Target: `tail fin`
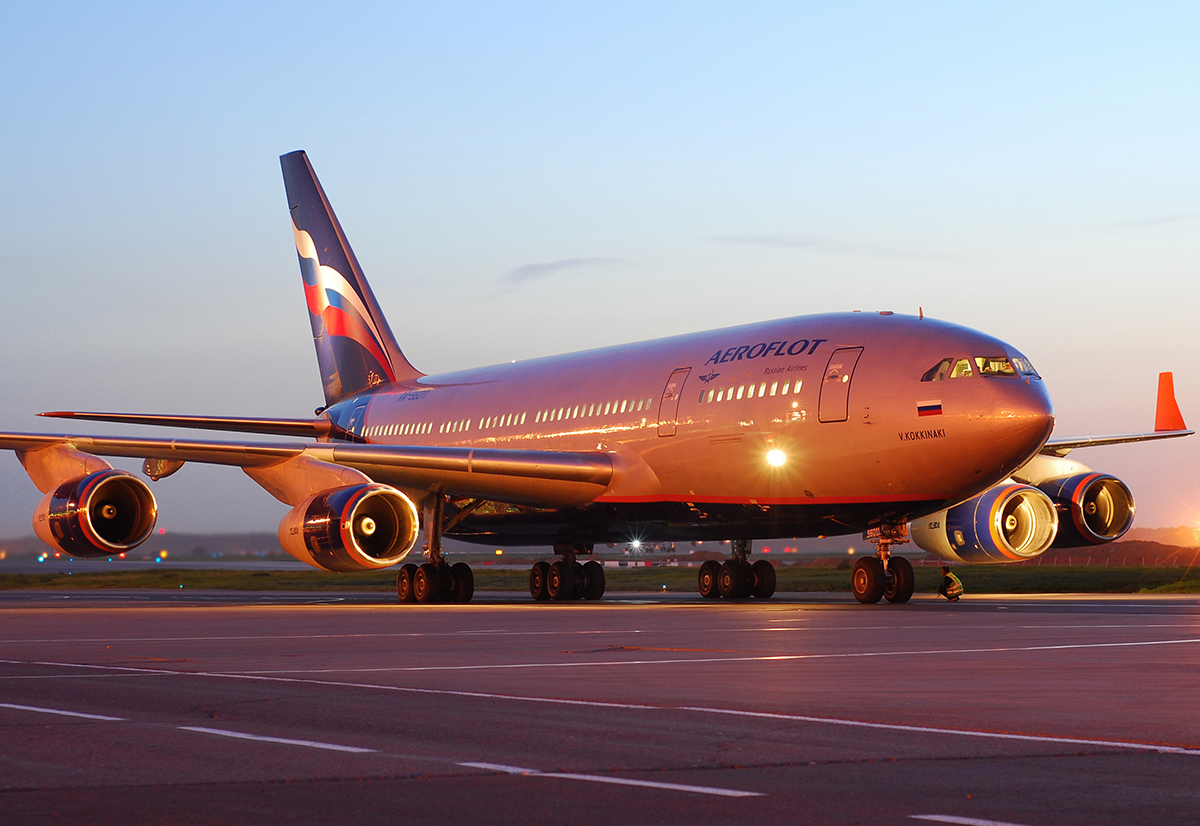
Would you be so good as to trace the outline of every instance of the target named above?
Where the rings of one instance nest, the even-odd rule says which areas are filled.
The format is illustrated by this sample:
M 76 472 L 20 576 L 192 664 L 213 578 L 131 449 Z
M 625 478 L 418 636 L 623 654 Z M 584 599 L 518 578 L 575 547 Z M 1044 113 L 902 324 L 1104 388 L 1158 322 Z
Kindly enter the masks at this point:
M 304 151 L 295 151 L 280 158 L 309 313 L 327 405 L 385 382 L 411 384 L 424 375 L 414 368 L 402 353 Z

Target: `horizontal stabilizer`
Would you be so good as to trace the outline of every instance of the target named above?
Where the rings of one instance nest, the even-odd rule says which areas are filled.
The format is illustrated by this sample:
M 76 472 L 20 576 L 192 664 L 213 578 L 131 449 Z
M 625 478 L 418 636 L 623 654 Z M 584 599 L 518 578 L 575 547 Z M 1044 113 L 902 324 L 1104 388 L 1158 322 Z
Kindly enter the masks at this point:
M 330 435 L 334 425 L 327 419 L 298 419 L 200 416 L 54 411 L 37 414 L 43 417 L 196 429 L 308 438 L 320 438 Z

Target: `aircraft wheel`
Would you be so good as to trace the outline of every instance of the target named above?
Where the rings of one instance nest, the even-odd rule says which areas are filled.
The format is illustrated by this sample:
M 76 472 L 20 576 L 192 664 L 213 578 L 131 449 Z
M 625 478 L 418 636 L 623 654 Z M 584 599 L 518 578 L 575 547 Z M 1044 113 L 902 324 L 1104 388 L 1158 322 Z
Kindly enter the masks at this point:
M 413 589 L 416 602 L 423 604 L 429 604 L 437 601 L 441 591 L 441 574 L 435 565 L 424 563 L 418 567 L 413 579 Z
M 547 590 L 550 597 L 556 601 L 564 601 L 572 599 L 575 595 L 575 572 L 572 564 L 559 560 L 549 565 L 549 574 L 547 578 Z
M 718 577 L 718 589 L 721 596 L 729 599 L 740 598 L 748 594 L 748 575 L 747 566 L 736 560 L 728 560 L 721 565 Z
M 899 556 L 891 556 L 888 564 L 889 574 L 884 590 L 883 595 L 890 603 L 899 604 L 907 602 L 911 597 L 914 591 L 915 579 L 913 569 L 909 560 Z
M 401 566 L 397 575 L 397 593 L 400 603 L 405 604 L 410 604 L 415 602 L 415 595 L 413 591 L 413 578 L 417 568 L 416 564 L 409 563 Z
M 769 599 L 776 590 L 776 572 L 772 564 L 768 560 L 760 559 L 754 562 L 752 566 L 752 593 L 754 597 L 761 599 Z
M 532 566 L 530 574 L 530 593 L 534 600 L 539 601 L 547 601 L 550 597 L 547 585 L 549 574 L 550 564 L 544 561 L 538 561 Z
M 603 596 L 605 589 L 605 574 L 601 564 L 593 560 L 590 560 L 583 565 L 584 583 L 582 589 L 582 598 L 589 600 L 598 600 Z
M 450 570 L 452 581 L 452 598 L 454 602 L 463 603 L 471 601 L 474 591 L 474 581 L 472 569 L 465 563 L 460 562 L 453 565 Z
M 701 596 L 707 599 L 712 599 L 720 597 L 720 593 L 718 589 L 718 581 L 721 565 L 716 560 L 708 560 L 701 565 L 698 577 L 698 589 Z
M 875 604 L 882 598 L 885 585 L 885 576 L 881 561 L 874 557 L 864 557 L 856 561 L 852 571 L 852 590 L 856 600 L 863 604 Z

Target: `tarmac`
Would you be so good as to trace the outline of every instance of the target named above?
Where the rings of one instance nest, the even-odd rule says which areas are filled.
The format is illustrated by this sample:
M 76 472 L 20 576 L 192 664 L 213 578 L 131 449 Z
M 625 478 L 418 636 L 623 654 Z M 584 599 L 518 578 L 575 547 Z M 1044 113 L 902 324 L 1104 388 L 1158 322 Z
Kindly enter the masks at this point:
M 903 606 L 858 606 L 848 595 L 781 594 L 767 602 L 708 602 L 693 594 L 609 594 L 600 603 L 534 604 L 521 594 L 479 593 L 470 605 L 400 606 L 385 593 L 90 591 L 0 591 L 0 819 L 5 823 L 421 823 L 604 824 L 749 823 L 1170 824 L 1200 821 L 1200 597 L 978 596 L 953 605 L 922 596 Z

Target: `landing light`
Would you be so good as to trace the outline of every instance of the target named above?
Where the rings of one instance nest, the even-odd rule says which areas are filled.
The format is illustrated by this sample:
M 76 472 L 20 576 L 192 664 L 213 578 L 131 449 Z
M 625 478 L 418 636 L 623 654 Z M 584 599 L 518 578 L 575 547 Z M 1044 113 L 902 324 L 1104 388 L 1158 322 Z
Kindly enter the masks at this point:
M 772 449 L 767 454 L 766 459 L 769 464 L 774 467 L 779 467 L 785 464 L 786 460 L 786 456 L 784 452 L 778 449 Z

